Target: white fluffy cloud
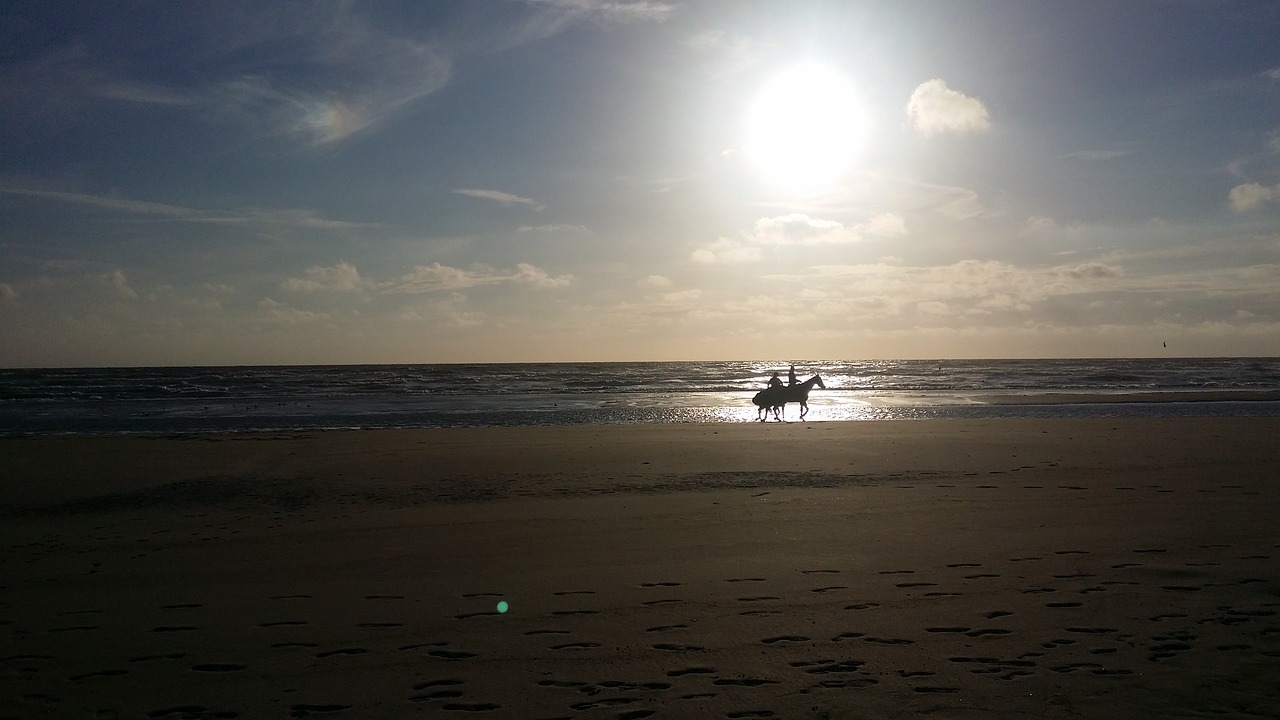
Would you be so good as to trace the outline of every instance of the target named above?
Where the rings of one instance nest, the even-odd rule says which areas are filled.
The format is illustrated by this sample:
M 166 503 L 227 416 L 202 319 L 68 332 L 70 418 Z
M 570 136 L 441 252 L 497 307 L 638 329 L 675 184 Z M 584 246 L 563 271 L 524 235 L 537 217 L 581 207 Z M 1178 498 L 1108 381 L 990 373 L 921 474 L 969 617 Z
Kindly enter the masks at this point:
M 363 282 L 356 268 L 348 262 L 341 262 L 332 266 L 314 266 L 307 269 L 303 278 L 288 278 L 281 285 L 282 289 L 293 291 L 304 291 L 308 292 L 322 290 L 351 291 L 359 289 Z
M 1265 186 L 1258 183 L 1248 183 L 1233 187 L 1229 194 L 1229 202 L 1233 211 L 1242 212 L 1254 209 L 1266 203 L 1276 199 L 1280 199 L 1280 184 L 1273 186 Z
M 989 113 L 983 102 L 952 89 L 941 79 L 931 79 L 918 86 L 911 96 L 906 109 L 917 131 L 926 136 L 948 133 L 960 134 L 984 130 L 990 126 Z
M 382 293 L 422 294 L 448 290 L 457 290 L 479 286 L 513 282 L 530 284 L 542 288 L 553 288 L 566 286 L 572 282 L 572 275 L 551 276 L 545 271 L 531 264 L 519 263 L 514 271 L 502 272 L 483 267 L 469 270 L 445 266 L 438 263 L 418 266 L 399 279 L 382 284 Z

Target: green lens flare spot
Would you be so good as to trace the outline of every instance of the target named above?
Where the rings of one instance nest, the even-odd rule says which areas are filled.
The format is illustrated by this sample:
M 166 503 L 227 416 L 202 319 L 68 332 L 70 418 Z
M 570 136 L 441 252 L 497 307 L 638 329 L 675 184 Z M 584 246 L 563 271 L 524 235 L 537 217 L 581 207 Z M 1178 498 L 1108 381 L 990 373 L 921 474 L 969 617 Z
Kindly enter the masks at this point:
M 509 608 L 509 604 L 505 601 L 498 601 L 496 608 L 498 613 L 502 614 L 507 612 Z

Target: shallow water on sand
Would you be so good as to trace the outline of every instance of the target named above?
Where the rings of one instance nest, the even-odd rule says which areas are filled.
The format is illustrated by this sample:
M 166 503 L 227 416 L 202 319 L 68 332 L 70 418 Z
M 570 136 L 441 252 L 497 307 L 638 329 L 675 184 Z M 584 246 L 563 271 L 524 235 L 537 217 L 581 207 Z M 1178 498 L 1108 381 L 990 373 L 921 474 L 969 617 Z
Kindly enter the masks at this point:
M 788 364 L 753 361 L 708 362 L 136 368 L 45 369 L 0 370 L 0 434 L 55 433 L 249 431 L 296 429 L 707 422 L 746 422 L 758 419 L 751 400 L 775 370 L 786 376 Z M 826 361 L 800 363 L 795 370 L 801 379 L 820 374 L 827 388 L 812 391 L 806 421 L 938 418 L 1280 415 L 1280 358 L 1171 359 Z M 789 404 L 784 417 L 798 420 L 799 407 Z

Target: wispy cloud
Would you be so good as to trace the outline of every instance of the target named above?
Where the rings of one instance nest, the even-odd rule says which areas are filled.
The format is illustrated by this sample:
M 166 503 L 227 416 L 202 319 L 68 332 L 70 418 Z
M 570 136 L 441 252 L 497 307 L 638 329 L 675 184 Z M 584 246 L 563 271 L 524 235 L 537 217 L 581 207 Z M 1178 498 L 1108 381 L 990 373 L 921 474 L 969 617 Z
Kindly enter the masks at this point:
M 500 191 L 488 189 L 479 189 L 461 188 L 452 191 L 456 194 L 493 201 L 505 205 L 523 205 L 531 207 L 537 211 L 541 211 L 546 206 L 531 199 Z
M 460 290 L 480 286 L 504 283 L 526 283 L 542 288 L 553 288 L 566 286 L 572 282 L 572 275 L 552 276 L 545 271 L 531 264 L 521 263 L 512 271 L 502 272 L 488 267 L 479 267 L 469 270 L 434 263 L 418 266 L 401 278 L 381 284 L 381 292 L 391 294 L 414 294 L 431 293 L 449 290 Z
M 916 130 L 926 137 L 947 133 L 962 134 L 985 130 L 990 126 L 989 111 L 982 101 L 952 89 L 941 79 L 931 79 L 918 86 L 913 93 L 906 108 Z
M 1084 150 L 1067 153 L 1057 156 L 1061 159 L 1069 159 L 1089 161 L 1105 161 L 1114 159 L 1131 154 L 1130 150 L 1110 149 L 1097 149 L 1093 150 Z
M 0 187 L 0 193 L 89 206 L 127 215 L 159 217 L 177 221 L 199 223 L 234 223 L 292 227 L 308 229 L 336 230 L 387 227 L 383 224 L 355 222 L 326 218 L 310 210 L 281 208 L 244 208 L 225 211 L 205 209 L 118 197 L 59 191 L 41 190 L 18 187 Z
M 864 222 L 850 226 L 836 221 L 814 218 L 802 213 L 792 213 L 782 216 L 761 218 L 755 221 L 750 229 L 737 238 L 720 238 L 697 249 L 690 258 L 698 264 L 740 264 L 757 262 L 763 259 L 762 247 L 839 245 L 859 242 L 871 237 L 895 237 L 907 234 L 905 220 L 896 214 L 886 213 L 875 216 Z
M 677 7 L 674 3 L 657 2 L 650 0 L 526 0 L 532 5 L 550 7 L 574 16 L 579 16 L 598 21 L 617 22 L 663 22 L 673 15 Z
M 307 269 L 302 278 L 288 278 L 281 284 L 282 290 L 310 292 L 325 290 L 340 291 L 355 291 L 366 285 L 355 266 L 344 261 L 332 266 L 314 266 Z
M 174 205 L 107 196 L 55 191 L 38 190 L 12 187 L 0 187 L 0 193 L 73 203 L 93 206 L 126 213 L 164 216 L 185 219 L 198 219 L 209 215 L 193 208 Z

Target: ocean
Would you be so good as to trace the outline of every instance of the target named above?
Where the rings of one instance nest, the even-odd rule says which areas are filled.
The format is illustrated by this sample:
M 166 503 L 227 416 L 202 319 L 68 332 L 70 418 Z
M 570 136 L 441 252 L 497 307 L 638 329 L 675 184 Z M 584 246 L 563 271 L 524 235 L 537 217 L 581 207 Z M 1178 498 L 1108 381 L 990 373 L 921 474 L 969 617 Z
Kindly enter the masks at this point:
M 748 361 L 573 363 L 30 369 L 0 369 L 0 435 L 49 434 L 251 432 L 341 429 L 585 424 L 755 422 L 758 414 L 750 399 L 776 370 L 786 377 L 788 363 Z M 806 422 L 942 418 L 1178 416 L 1280 416 L 1280 358 L 1195 358 L 1189 359 L 922 360 L 808 361 L 795 363 L 801 380 L 820 373 L 827 388 L 812 391 Z M 799 407 L 786 407 L 785 420 L 799 421 Z

